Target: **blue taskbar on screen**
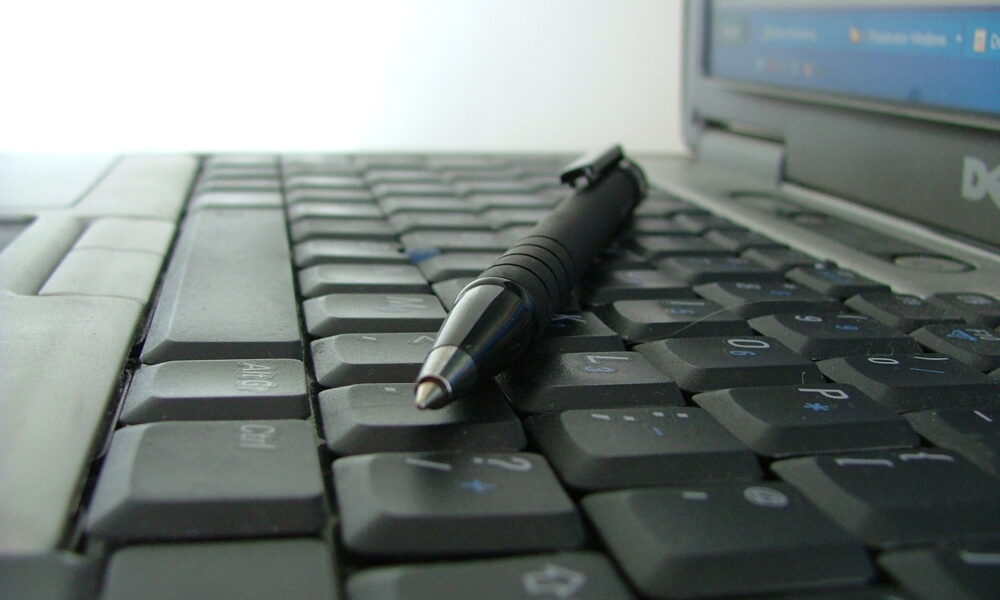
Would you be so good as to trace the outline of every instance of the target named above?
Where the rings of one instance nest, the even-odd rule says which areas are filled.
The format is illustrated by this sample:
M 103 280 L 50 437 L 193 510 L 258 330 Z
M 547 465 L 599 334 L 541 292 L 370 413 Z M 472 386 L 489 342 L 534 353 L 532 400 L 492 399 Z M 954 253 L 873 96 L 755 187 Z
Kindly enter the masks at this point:
M 1000 6 L 950 4 L 938 7 L 924 3 L 907 6 L 874 2 L 843 5 L 793 3 L 776 1 L 716 0 L 712 5 L 707 69 L 710 76 L 746 82 L 913 104 L 923 106 L 1000 115 Z

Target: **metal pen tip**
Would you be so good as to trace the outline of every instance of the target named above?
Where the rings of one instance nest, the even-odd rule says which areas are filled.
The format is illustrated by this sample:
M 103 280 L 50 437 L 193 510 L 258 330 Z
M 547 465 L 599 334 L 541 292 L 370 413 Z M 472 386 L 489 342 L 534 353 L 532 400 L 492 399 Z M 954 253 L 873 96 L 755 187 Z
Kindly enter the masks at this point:
M 426 380 L 421 382 L 416 386 L 415 397 L 416 406 L 421 409 L 432 408 L 438 408 L 448 403 L 448 393 L 440 384 L 432 380 Z

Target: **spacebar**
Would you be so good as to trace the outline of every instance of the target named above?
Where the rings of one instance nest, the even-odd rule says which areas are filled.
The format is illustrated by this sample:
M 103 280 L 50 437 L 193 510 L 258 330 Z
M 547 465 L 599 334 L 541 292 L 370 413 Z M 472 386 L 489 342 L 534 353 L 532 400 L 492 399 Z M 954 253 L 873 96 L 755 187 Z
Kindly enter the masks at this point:
M 141 356 L 143 362 L 148 364 L 185 359 L 280 358 L 301 358 L 302 353 L 289 251 L 283 213 L 280 209 L 226 209 L 198 209 L 188 216 L 169 266 Z

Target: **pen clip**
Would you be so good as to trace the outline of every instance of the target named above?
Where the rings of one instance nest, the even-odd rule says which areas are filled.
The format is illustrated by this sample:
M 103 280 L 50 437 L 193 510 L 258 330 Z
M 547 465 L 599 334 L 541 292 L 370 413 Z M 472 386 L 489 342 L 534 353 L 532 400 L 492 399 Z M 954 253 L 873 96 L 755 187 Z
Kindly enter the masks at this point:
M 582 188 L 592 185 L 625 159 L 621 146 L 617 144 L 605 150 L 587 154 L 572 163 L 561 173 L 560 178 L 563 184 L 578 188 Z

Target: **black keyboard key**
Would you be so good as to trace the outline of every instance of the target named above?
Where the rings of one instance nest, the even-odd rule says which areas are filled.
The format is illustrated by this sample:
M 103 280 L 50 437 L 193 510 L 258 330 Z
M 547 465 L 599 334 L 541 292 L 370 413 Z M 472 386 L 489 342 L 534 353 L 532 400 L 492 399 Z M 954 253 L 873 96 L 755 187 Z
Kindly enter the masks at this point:
M 831 452 L 917 446 L 919 439 L 904 419 L 869 399 L 854 387 L 838 384 L 814 384 L 805 386 L 785 386 L 729 389 L 697 394 L 692 400 L 704 408 L 741 441 L 760 455 L 776 457 Z
M 426 251 L 432 248 L 442 253 L 453 252 L 492 252 L 501 253 L 508 249 L 509 243 L 502 239 L 499 234 L 491 231 L 476 231 L 465 230 L 461 231 L 417 231 L 401 235 L 400 239 L 409 253 L 415 250 Z
M 384 183 L 373 185 L 371 189 L 374 194 L 377 198 L 385 198 L 395 196 L 408 196 L 431 197 L 453 196 L 456 195 L 453 187 L 448 184 L 436 182 L 429 182 L 427 183 Z
M 539 555 L 522 557 L 387 567 L 364 570 L 351 576 L 346 583 L 350 600 L 442 600 L 452 598 L 475 598 L 479 600 L 631 600 L 632 596 L 622 582 L 608 559 L 599 554 L 578 552 Z
M 795 486 L 823 511 L 841 526 L 870 545 L 884 547 L 933 542 L 940 539 L 1000 531 L 1000 483 L 954 454 L 934 449 L 918 449 L 786 459 L 772 464 L 772 468 L 781 478 Z
M 751 231 L 719 229 L 715 229 L 707 232 L 704 236 L 707 240 L 725 249 L 738 253 L 743 252 L 751 248 L 782 248 L 782 245 L 759 233 Z
M 313 539 L 283 539 L 264 541 L 240 541 L 192 544 L 148 545 L 131 546 L 116 551 L 110 559 L 101 598 L 105 600 L 131 600 L 139 597 L 148 600 L 216 600 L 224 598 L 262 599 L 267 598 L 319 598 L 335 600 L 339 597 L 331 549 L 321 541 Z
M 596 308 L 601 318 L 629 343 L 636 343 L 672 337 L 698 337 L 751 335 L 751 331 L 745 320 L 725 310 L 714 302 L 698 299 L 680 299 L 676 300 L 624 300 Z
M 710 256 L 723 257 L 732 256 L 734 252 L 724 248 L 704 238 L 693 235 L 642 235 L 631 239 L 629 245 L 648 260 L 654 260 L 672 257 Z
M 798 251 L 786 248 L 777 248 L 765 247 L 763 248 L 751 248 L 742 253 L 743 257 L 748 258 L 770 269 L 781 272 L 786 272 L 796 267 L 813 265 L 817 261 L 812 257 Z
M 390 215 L 402 212 L 423 212 L 432 213 L 443 212 L 447 213 L 465 211 L 471 213 L 473 212 L 465 199 L 451 196 L 437 197 L 391 196 L 380 198 L 378 202 L 385 214 Z
M 117 540 L 172 540 L 243 537 L 317 533 L 326 521 L 325 498 L 313 424 L 297 420 L 165 422 L 131 426 L 117 431 L 107 454 L 87 516 L 87 529 L 91 535 Z
M 953 451 L 994 476 L 1000 477 L 1000 410 L 995 409 L 955 408 L 945 408 L 906 414 L 906 417 L 915 430 L 934 445 Z
M 888 326 L 907 333 L 926 325 L 938 323 L 961 323 L 961 319 L 937 306 L 914 295 L 880 292 L 858 294 L 849 298 L 844 302 L 851 309 L 874 318 Z
M 695 234 L 702 234 L 711 229 L 720 230 L 743 230 L 743 228 L 738 226 L 726 219 L 716 215 L 705 213 L 683 213 L 675 216 L 675 221 L 682 227 L 688 231 Z
M 446 311 L 450 312 L 453 308 L 461 291 L 476 278 L 472 276 L 466 277 L 457 277 L 446 279 L 433 283 L 431 287 Z M 446 256 L 454 256 L 452 255 L 443 255 Z
M 679 384 L 682 389 L 693 391 L 703 391 L 736 387 L 816 383 L 822 382 L 823 378 L 815 366 L 771 338 L 755 336 L 737 337 L 675 338 L 642 344 L 634 348 Z
M 396 239 L 395 231 L 386 221 L 378 219 L 341 220 L 331 219 L 303 219 L 293 224 L 290 231 L 293 242 L 299 242 L 311 239 L 348 239 L 382 241 L 392 241 Z
M 294 245 L 294 255 L 295 265 L 299 268 L 322 264 L 407 264 L 408 260 L 401 247 L 394 242 L 358 240 L 320 239 L 311 239 Z
M 1000 334 L 984 328 L 945 324 L 924 326 L 912 334 L 915 339 L 931 350 L 948 355 L 975 369 L 986 372 L 1000 367 Z
M 364 204 L 373 205 L 374 198 L 367 190 L 346 188 L 344 189 L 301 188 L 288 190 L 285 196 L 289 205 L 304 203 L 333 203 Z
M 880 566 L 905 587 L 922 599 L 946 598 L 950 600 L 996 600 L 1000 578 L 1000 536 L 990 536 L 956 541 L 937 547 L 907 549 L 881 554 L 878 559 Z
M 365 183 L 362 177 L 346 175 L 332 175 L 302 174 L 300 175 L 290 175 L 285 178 L 285 187 L 289 189 L 316 188 L 320 189 L 341 190 L 365 190 Z
M 701 296 L 719 304 L 728 311 L 744 318 L 749 318 L 778 313 L 827 311 L 834 310 L 839 306 L 837 302 L 800 285 L 791 283 L 762 281 L 758 282 L 739 281 L 735 282 L 719 282 L 696 286 L 693 290 Z
M 693 285 L 721 281 L 784 281 L 781 273 L 768 269 L 748 259 L 740 257 L 720 257 L 702 256 L 700 257 L 684 257 L 670 258 L 657 262 L 656 266 L 669 275 Z
M 623 233 L 628 237 L 644 236 L 671 235 L 681 235 L 692 237 L 694 236 L 672 219 L 664 217 L 648 216 L 635 216 L 628 222 L 627 227 Z
M 415 232 L 470 231 L 492 231 L 492 225 L 475 214 L 464 212 L 397 212 L 389 217 L 390 223 L 398 234 L 405 234 Z
M 789 486 L 779 483 L 735 484 L 606 492 L 587 496 L 583 501 L 584 508 L 633 585 L 645 596 L 656 598 L 696 598 L 763 593 L 861 584 L 872 578 L 875 572 L 864 549 Z
M 313 362 L 316 378 L 321 385 L 328 387 L 336 387 L 362 383 L 389 383 L 415 380 L 425 357 L 432 347 L 437 332 L 415 332 L 409 333 L 343 334 L 317 340 L 311 344 Z
M 396 265 L 346 264 L 338 265 L 318 265 L 301 270 L 298 275 L 299 286 L 303 297 L 310 298 L 334 293 L 395 294 L 430 294 L 430 287 L 418 269 L 411 265 L 400 264 Z
M 120 417 L 121 423 L 134 424 L 158 421 L 265 419 L 305 419 L 310 413 L 304 367 L 302 361 L 289 359 L 255 359 L 251 360 L 222 360 L 176 361 L 140 367 L 135 373 L 128 390 Z
M 945 309 L 956 313 L 971 325 L 982 327 L 1000 327 L 1000 300 L 984 294 L 961 293 L 942 293 L 933 295 L 927 299 L 931 302 L 938 305 Z
M 532 346 L 531 352 L 538 354 L 550 354 L 580 352 L 624 351 L 625 347 L 618 335 L 601 320 L 588 310 L 576 313 L 556 314 L 551 320 L 542 338 Z
M 381 333 L 438 330 L 446 315 L 436 296 L 428 294 L 331 294 L 307 300 L 303 303 L 303 313 L 307 329 L 312 336 L 319 337 L 347 333 Z
M 383 557 L 415 557 L 460 556 L 573 549 L 581 545 L 584 539 L 582 519 L 543 458 L 535 454 L 389 453 L 345 457 L 334 462 L 335 489 L 341 514 L 341 539 L 349 551 L 366 556 Z
M 585 288 L 584 301 L 590 305 L 604 304 L 620 300 L 662 299 L 679 298 L 693 298 L 694 296 L 687 284 L 671 278 L 659 271 L 651 269 L 611 269 L 600 269 L 586 278 L 583 283 Z
M 95 560 L 65 551 L 54 551 L 45 553 L 32 553 L 28 554 L 6 553 L 0 556 L 0 596 L 6 600 L 80 600 L 95 597 L 101 573 Z
M 840 299 L 844 299 L 857 294 L 875 292 L 885 293 L 890 291 L 888 286 L 869 279 L 853 271 L 823 264 L 810 267 L 796 267 L 787 273 L 788 278 L 795 282 L 802 284 L 824 295 Z
M 156 363 L 174 360 L 272 357 L 301 358 L 302 352 L 284 219 L 277 209 L 201 209 L 190 215 L 179 238 L 161 289 L 142 353 L 143 362 Z
M 897 412 L 905 412 L 935 408 L 960 407 L 1000 407 L 1000 384 L 991 381 L 988 377 L 963 365 L 954 359 L 940 354 L 909 354 L 892 356 L 850 356 L 820 361 L 817 365 L 823 373 L 833 381 L 849 384 L 858 388 L 869 397 Z
M 413 404 L 413 382 L 404 383 L 360 384 L 326 390 L 319 394 L 319 404 L 327 446 L 336 455 L 347 455 L 380 452 L 452 450 L 478 452 L 508 452 L 523 449 L 526 444 L 526 436 L 520 422 L 508 405 L 505 398 L 493 382 L 486 382 L 462 401 L 452 403 L 439 410 L 415 410 Z
M 761 478 L 760 468 L 752 452 L 731 435 L 706 413 L 698 408 L 676 407 L 595 410 L 574 410 L 532 417 L 526 423 L 532 438 L 544 452 L 563 481 L 572 488 L 588 491 L 667 485 L 701 484 L 730 480 L 753 480 Z
M 922 349 L 913 339 L 866 316 L 844 313 L 822 313 L 818 314 L 778 314 L 753 318 L 748 321 L 751 327 L 760 333 L 777 339 L 800 355 L 814 360 L 849 355 L 897 354 L 918 352 Z
M 500 256 L 496 252 L 460 252 L 435 255 L 420 261 L 417 265 L 424 277 L 429 281 L 435 283 L 450 279 L 465 277 L 476 277 L 490 266 Z
M 287 212 L 289 221 L 293 223 L 303 219 L 319 218 L 332 219 L 381 219 L 384 215 L 376 203 L 370 202 L 366 203 L 356 202 L 321 203 L 315 202 L 299 202 L 289 206 Z
M 548 355 L 531 355 L 499 378 L 501 386 L 513 406 L 520 412 L 533 413 L 580 409 L 612 408 L 638 406 L 683 405 L 682 396 L 674 383 L 643 356 L 633 352 L 585 352 Z

